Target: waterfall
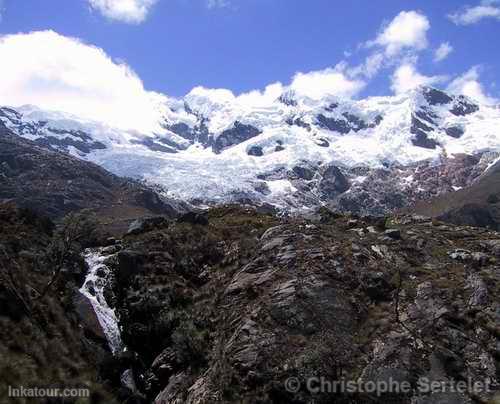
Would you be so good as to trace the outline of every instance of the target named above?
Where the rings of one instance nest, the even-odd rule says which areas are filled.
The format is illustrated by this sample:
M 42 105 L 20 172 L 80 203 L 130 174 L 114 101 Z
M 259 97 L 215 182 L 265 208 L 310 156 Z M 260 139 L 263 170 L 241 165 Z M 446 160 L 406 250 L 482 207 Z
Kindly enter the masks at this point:
M 109 255 L 102 255 L 102 249 L 89 249 L 84 251 L 84 257 L 89 269 L 83 285 L 80 289 L 80 292 L 89 299 L 93 307 L 97 317 L 106 337 L 110 348 L 114 355 L 123 351 L 124 347 L 122 342 L 117 318 L 114 311 L 108 304 L 104 296 L 105 290 L 109 282 L 110 268 L 103 262 L 111 256 Z

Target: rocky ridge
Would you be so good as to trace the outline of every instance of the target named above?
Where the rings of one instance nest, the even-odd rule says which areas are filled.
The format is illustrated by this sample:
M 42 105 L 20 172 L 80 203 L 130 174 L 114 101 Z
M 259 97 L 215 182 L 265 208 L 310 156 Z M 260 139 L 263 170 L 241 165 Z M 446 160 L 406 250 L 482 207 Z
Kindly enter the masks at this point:
M 68 213 L 84 209 L 92 210 L 103 222 L 114 223 L 117 229 L 126 229 L 130 220 L 140 217 L 163 214 L 173 218 L 186 207 L 181 203 L 172 201 L 159 196 L 154 190 L 136 180 L 120 178 L 92 163 L 83 161 L 60 151 L 47 149 L 31 141 L 15 135 L 0 122 L 0 200 L 14 201 L 18 206 L 31 209 L 54 219 L 59 219 Z
M 486 402 L 495 395 L 495 390 L 464 393 L 448 392 L 428 394 L 417 389 L 418 380 L 425 378 L 436 381 L 467 380 L 496 384 L 499 376 L 498 266 L 500 234 L 489 230 L 446 224 L 418 216 L 405 215 L 381 219 L 339 216 L 324 210 L 312 220 L 278 218 L 241 207 L 222 207 L 209 211 L 203 220 L 192 215 L 178 222 L 160 223 L 155 227 L 133 232 L 111 251 L 107 265 L 113 268 L 112 286 L 107 298 L 118 314 L 123 341 L 136 358 L 129 364 L 134 378 L 135 394 L 155 403 L 308 403 L 312 400 L 318 403 L 437 403 L 459 403 Z M 322 376 L 330 380 L 387 381 L 391 379 L 410 383 L 414 390 L 406 395 L 390 395 L 313 393 L 305 387 L 308 378 Z M 301 387 L 292 392 L 284 386 L 288 378 L 297 379 Z

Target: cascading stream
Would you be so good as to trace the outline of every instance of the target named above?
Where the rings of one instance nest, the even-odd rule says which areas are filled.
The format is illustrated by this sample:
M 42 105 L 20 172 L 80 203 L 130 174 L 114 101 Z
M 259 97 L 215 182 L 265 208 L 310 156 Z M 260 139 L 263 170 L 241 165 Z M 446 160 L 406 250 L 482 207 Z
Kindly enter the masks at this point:
M 84 257 L 89 269 L 83 285 L 80 289 L 80 292 L 89 299 L 93 307 L 99 322 L 107 339 L 111 351 L 116 355 L 124 349 L 117 318 L 115 312 L 108 304 L 104 296 L 105 289 L 109 282 L 110 268 L 103 262 L 111 256 L 102 254 L 102 249 L 89 249 L 84 252 Z

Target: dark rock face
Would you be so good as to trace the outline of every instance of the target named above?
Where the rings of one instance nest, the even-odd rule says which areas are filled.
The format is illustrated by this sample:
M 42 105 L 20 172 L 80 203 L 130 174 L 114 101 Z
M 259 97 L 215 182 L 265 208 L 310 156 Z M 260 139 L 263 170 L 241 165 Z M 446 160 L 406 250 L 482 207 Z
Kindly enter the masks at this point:
M 287 93 L 286 93 L 282 95 L 277 99 L 283 104 L 289 106 L 294 107 L 298 105 L 297 101 L 294 99 L 293 94 Z
M 326 166 L 322 171 L 322 177 L 318 185 L 319 192 L 324 198 L 331 199 L 349 189 L 349 182 L 339 168 L 335 166 Z
M 471 114 L 476 112 L 479 111 L 479 106 L 468 101 L 467 100 L 464 96 L 458 96 L 455 101 L 453 108 L 449 111 L 453 114 L 457 116 L 463 116 Z
M 20 133 L 28 134 L 32 136 L 40 136 L 34 142 L 42 146 L 56 149 L 62 151 L 69 151 L 70 147 L 73 147 L 83 154 L 87 154 L 94 150 L 99 150 L 106 149 L 106 145 L 93 139 L 91 135 L 81 130 L 65 130 L 49 127 L 46 121 L 23 123 L 21 114 L 12 109 L 4 107 L 0 109 L 0 117 L 13 124 L 17 127 Z M 42 136 L 42 130 L 54 135 L 46 135 Z M 4 124 L 0 118 L 0 123 Z
M 348 122 L 344 120 L 340 120 L 332 118 L 329 118 L 322 114 L 317 115 L 317 120 L 320 127 L 326 129 L 343 134 L 347 134 L 352 130 Z
M 441 105 L 450 103 L 453 100 L 449 95 L 442 91 L 432 88 L 424 88 L 423 93 L 424 96 L 427 101 L 430 105 Z
M 426 133 L 422 131 L 417 129 L 416 131 L 416 135 L 412 140 L 413 145 L 424 148 L 430 149 L 434 149 L 440 144 L 437 142 L 433 139 L 428 138 L 427 134 Z
M 190 126 L 184 123 L 173 123 L 175 124 L 165 123 L 163 126 L 164 128 L 189 141 L 190 144 L 199 143 L 206 147 L 210 147 L 212 143 L 212 139 L 207 127 L 205 118 L 199 117 L 198 122 L 194 127 L 190 127 Z M 185 149 L 186 147 L 178 144 L 174 142 L 170 142 L 170 144 L 167 143 L 167 145 L 175 147 L 179 149 Z
M 412 122 L 411 133 L 418 133 L 418 131 L 427 132 L 432 132 L 433 128 L 427 125 L 419 119 L 416 115 L 412 116 Z
M 427 108 L 421 108 L 414 113 L 414 119 L 418 119 L 431 125 L 436 125 L 435 121 L 437 117 L 432 111 Z
M 446 135 L 453 137 L 454 138 L 459 138 L 464 134 L 464 130 L 462 127 L 458 126 L 454 126 L 445 128 Z
M 94 150 L 99 150 L 106 149 L 106 147 L 103 143 L 95 141 L 89 142 L 88 143 L 81 141 L 75 140 L 71 138 L 67 137 L 63 139 L 58 138 L 49 136 L 49 137 L 40 138 L 35 141 L 38 145 L 44 146 L 55 147 L 59 149 L 63 149 L 68 150 L 69 146 L 74 147 L 82 153 L 87 154 Z
M 430 149 L 434 149 L 439 145 L 436 141 L 428 137 L 428 133 L 432 132 L 433 128 L 430 127 L 424 123 L 414 115 L 412 119 L 411 133 L 416 136 L 412 139 L 412 143 L 416 146 Z
M 90 338 L 94 338 L 99 340 L 103 343 L 107 342 L 106 341 L 106 337 L 97 317 L 93 307 L 89 300 L 79 292 L 74 296 L 73 302 L 75 309 L 76 314 L 78 315 L 85 331 Z
M 277 144 L 275 147 L 275 152 L 279 152 L 285 150 L 285 149 L 281 144 Z
M 290 118 L 286 121 L 288 125 L 293 126 L 293 125 L 307 129 L 309 132 L 311 129 L 311 125 L 306 122 L 304 122 L 300 117 L 296 117 L 294 118 Z
M 331 112 L 332 112 L 339 107 L 339 104 L 337 103 L 333 103 L 331 104 L 326 107 L 325 108 L 326 111 Z
M 459 225 L 465 225 L 483 227 L 497 230 L 499 226 L 498 222 L 495 218 L 488 206 L 477 204 L 467 204 L 459 208 L 451 210 L 439 216 L 440 221 L 441 220 Z
M 83 209 L 91 209 L 105 216 L 111 217 L 112 222 L 116 216 L 120 222 L 132 215 L 164 214 L 170 217 L 175 216 L 181 205 L 170 203 L 149 188 L 135 181 L 122 179 L 93 164 L 78 159 L 64 153 L 45 149 L 30 141 L 12 134 L 0 122 L 0 199 L 12 199 L 22 207 L 26 207 L 53 218 L 60 218 L 70 212 Z
M 132 140 L 131 143 L 134 144 L 139 144 L 145 146 L 152 151 L 155 151 L 165 153 L 177 153 L 177 149 L 163 145 L 158 143 L 151 139 L 147 138 L 148 139 L 136 140 Z
M 474 156 L 457 155 L 453 158 L 443 159 L 438 165 L 428 161 L 405 166 L 392 166 L 382 169 L 369 169 L 361 167 L 344 171 L 350 183 L 349 192 L 341 194 L 328 203 L 331 208 L 363 215 L 378 215 L 382 216 L 403 208 L 423 203 L 418 201 L 423 201 L 438 197 L 440 206 L 455 206 L 456 194 L 450 194 L 445 201 L 441 201 L 439 194 L 444 196 L 458 188 L 465 188 L 472 185 L 495 158 L 497 154 L 486 153 Z M 440 208 L 435 212 L 422 207 L 423 211 L 419 210 L 420 213 L 430 216 L 438 215 L 444 213 Z M 485 204 L 493 186 L 491 184 L 483 191 Z M 356 181 L 360 177 L 363 181 Z
M 449 192 L 438 195 L 431 199 L 417 203 L 414 208 L 418 213 L 440 218 L 441 219 L 459 225 L 465 225 L 485 227 L 493 229 L 500 229 L 500 194 L 498 185 L 500 176 L 500 166 L 498 163 L 483 173 L 476 173 L 472 170 L 477 180 L 468 182 L 457 191 L 450 190 Z M 469 163 L 469 170 L 475 165 L 474 158 L 471 157 Z M 497 153 L 492 153 L 490 159 L 496 159 Z
M 304 162 L 289 170 L 284 166 L 259 174 L 253 186 L 255 193 L 245 193 L 238 196 L 243 203 L 258 207 L 263 195 L 268 195 L 268 188 L 265 194 L 259 191 L 263 181 L 290 180 L 296 191 L 288 196 L 287 202 L 291 208 L 318 207 L 325 203 L 329 208 L 347 213 L 383 216 L 395 211 L 406 208 L 418 202 L 451 192 L 455 189 L 470 186 L 497 157 L 497 153 L 482 153 L 474 156 L 466 155 L 456 155 L 452 158 L 443 158 L 440 162 L 432 161 L 425 161 L 405 166 L 389 164 L 383 168 L 355 167 L 351 168 L 343 167 L 331 173 L 328 167 L 335 166 L 334 162 L 323 166 Z M 500 197 L 490 190 L 498 186 L 491 185 L 484 199 L 485 203 L 496 205 Z M 329 179 L 330 176 L 338 179 L 338 183 Z M 326 172 L 326 178 L 322 177 Z
M 293 168 L 293 173 L 297 175 L 298 178 L 303 179 L 308 181 L 312 180 L 315 174 L 315 172 L 311 169 L 307 167 L 300 166 L 296 166 L 294 167 Z
M 117 258 L 117 265 L 115 273 L 118 282 L 126 282 L 137 274 L 141 273 L 142 269 L 141 265 L 144 261 L 144 257 L 142 253 L 138 251 L 130 250 L 123 250 L 118 253 Z
M 343 134 L 347 134 L 351 131 L 358 132 L 369 128 L 373 128 L 379 125 L 382 121 L 383 117 L 379 115 L 375 117 L 374 121 L 370 123 L 365 122 L 365 121 L 357 116 L 347 112 L 342 113 L 343 119 L 331 118 L 326 116 L 322 114 L 319 114 L 316 119 L 318 124 L 321 128 L 336 132 Z
M 184 123 L 174 123 L 176 124 L 166 125 L 166 128 L 178 135 L 188 140 L 190 140 L 194 141 L 195 139 L 195 134 L 191 127 Z
M 209 221 L 206 215 L 202 213 L 191 212 L 187 212 L 189 213 L 184 214 L 176 220 L 180 223 L 188 223 L 194 225 L 198 225 L 205 226 L 209 224 Z
M 262 148 L 263 147 L 257 146 L 253 146 L 248 149 L 247 154 L 251 156 L 260 157 L 264 155 Z
M 350 124 L 350 125 L 355 132 L 357 132 L 361 130 L 366 129 L 368 126 L 365 121 L 364 121 L 355 115 L 345 112 L 342 114 L 345 118 Z
M 316 143 L 318 146 L 328 148 L 330 145 L 329 141 L 323 138 L 318 138 L 316 141 Z
M 442 396 L 428 395 L 417 391 L 416 396 L 400 394 L 375 396 L 362 393 L 314 393 L 306 388 L 288 392 L 284 382 L 292 376 L 304 387 L 308 379 L 324 374 L 336 381 L 339 377 L 364 382 L 405 381 L 415 388 L 420 376 L 432 380 L 455 379 L 468 374 L 474 381 L 497 380 L 498 357 L 494 355 L 499 336 L 495 329 L 498 321 L 494 316 L 497 304 L 494 297 L 500 281 L 491 256 L 497 253 L 494 246 L 483 242 L 500 239 L 497 233 L 437 223 L 425 218 L 403 215 L 387 218 L 382 231 L 376 219 L 354 219 L 332 214 L 329 220 L 281 219 L 237 206 L 229 206 L 209 210 L 210 227 L 202 227 L 185 223 L 174 224 L 161 232 L 155 231 L 127 238 L 124 248 L 143 254 L 142 271 L 113 285 L 124 341 L 140 358 L 135 374 L 135 385 L 150 403 L 308 403 L 313 399 L 319 403 L 394 403 L 409 404 L 415 400 L 442 400 Z M 466 393 L 450 402 L 468 402 L 472 398 Z M 467 251 L 466 259 L 459 259 L 456 251 Z M 492 394 L 480 394 L 485 403 Z M 481 272 L 476 272 L 480 260 Z
M 168 226 L 169 221 L 164 217 L 152 217 L 150 218 L 138 219 L 131 223 L 127 232 L 126 235 L 135 235 L 139 234 L 144 233 L 153 229 Z
M 236 121 L 234 124 L 232 129 L 228 129 L 222 132 L 217 138 L 214 143 L 213 148 L 214 152 L 218 153 L 222 152 L 226 148 L 238 144 L 257 136 L 262 133 L 260 130 L 250 125 L 246 125 Z

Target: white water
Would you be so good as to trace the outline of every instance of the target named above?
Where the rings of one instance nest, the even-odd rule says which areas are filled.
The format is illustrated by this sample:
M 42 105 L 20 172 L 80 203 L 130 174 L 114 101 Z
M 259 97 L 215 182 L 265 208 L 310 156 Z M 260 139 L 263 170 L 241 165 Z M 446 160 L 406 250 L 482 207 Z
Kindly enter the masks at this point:
M 103 262 L 110 255 L 102 255 L 99 249 L 95 250 L 89 249 L 85 251 L 84 257 L 89 269 L 83 285 L 80 289 L 80 292 L 89 299 L 92 305 L 109 344 L 111 351 L 115 354 L 123 351 L 124 347 L 121 338 L 117 318 L 113 309 L 107 303 L 104 296 L 104 291 L 108 281 L 110 270 Z M 99 277 L 98 273 L 104 274 Z

